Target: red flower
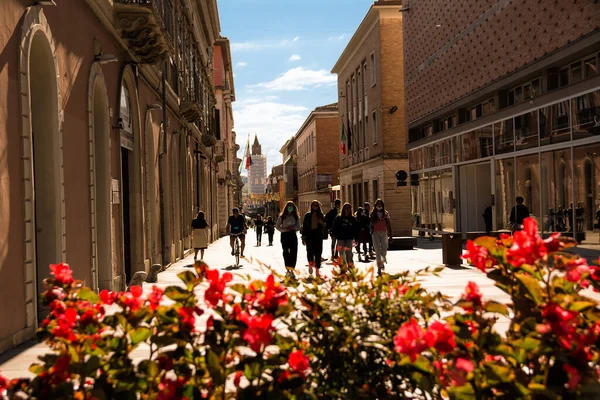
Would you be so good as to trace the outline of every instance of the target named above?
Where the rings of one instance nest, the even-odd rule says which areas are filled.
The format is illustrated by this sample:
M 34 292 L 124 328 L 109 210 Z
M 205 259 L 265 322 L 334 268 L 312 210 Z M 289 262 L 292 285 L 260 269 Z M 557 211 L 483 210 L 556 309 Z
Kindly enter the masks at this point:
M 173 369 L 174 364 L 172 358 L 168 356 L 165 354 L 161 354 L 157 359 L 158 365 L 160 370 L 165 371 L 169 371 Z
M 399 329 L 395 337 L 394 338 L 395 350 L 402 354 L 410 355 L 411 361 L 415 361 L 418 355 L 429 347 L 425 339 L 425 332 L 414 318 L 411 318 L 409 322 L 403 324 Z
M 290 372 L 286 370 L 287 371 L 283 371 L 279 376 L 277 380 L 280 383 L 282 383 L 289 379 L 290 375 Z
M 581 376 L 577 368 L 574 367 L 567 364 L 563 365 L 563 369 L 568 375 L 569 379 L 567 385 L 569 389 L 573 390 L 577 388 L 581 379 Z
M 477 245 L 473 241 L 469 240 L 466 246 L 466 253 L 461 256 L 461 258 L 466 260 L 480 270 L 485 273 L 488 268 L 492 268 L 494 266 L 495 260 L 490 254 L 487 248 Z
M 100 299 L 103 303 L 107 305 L 111 305 L 116 301 L 118 300 L 119 294 L 119 293 L 111 291 L 109 291 L 105 289 L 106 290 L 102 290 L 99 294 L 100 295 Z
M 210 284 L 209 288 L 204 292 L 205 301 L 210 305 L 214 307 L 218 305 L 219 301 L 224 300 L 224 291 L 227 285 L 233 278 L 232 274 L 228 272 L 224 273 L 222 277 L 219 277 L 219 270 L 207 270 L 206 273 L 207 279 Z
M 572 258 L 567 261 L 565 265 L 566 271 L 566 279 L 571 282 L 579 282 L 584 274 L 586 274 L 590 271 L 590 267 L 589 267 L 585 258 Z
M 467 375 L 474 370 L 474 364 L 470 361 L 462 358 L 458 358 L 455 362 L 455 368 L 448 371 L 448 375 L 450 379 L 452 386 L 464 386 L 467 382 Z
M 257 289 L 253 282 L 249 287 L 255 292 L 252 294 L 247 296 L 247 301 L 254 305 L 264 308 L 267 312 L 272 313 L 276 311 L 280 306 L 288 303 L 288 298 L 284 286 L 280 283 L 275 281 L 274 275 L 270 274 L 264 284 L 264 290 Z
M 56 337 L 64 338 L 70 341 L 76 340 L 76 337 L 73 332 L 73 328 L 75 327 L 77 319 L 77 311 L 73 308 L 69 308 L 65 310 L 64 314 L 59 315 L 57 319 L 57 326 L 52 330 L 52 334 Z
M 243 375 L 243 372 L 241 371 L 237 371 L 234 376 L 233 382 L 236 387 L 239 387 L 242 375 Z
M 464 358 L 459 358 L 456 360 L 455 367 L 458 369 L 466 372 L 469 373 L 473 372 L 474 368 L 474 364 L 469 360 L 463 359 Z
M 469 281 L 462 296 L 462 297 L 466 302 L 470 302 L 474 308 L 481 307 L 482 305 L 482 295 L 480 291 L 479 287 L 476 282 Z M 472 309 L 468 307 L 462 307 L 467 311 L 472 311 Z
M 292 371 L 296 372 L 296 373 L 305 378 L 307 373 L 309 369 L 309 359 L 303 354 L 302 350 L 296 350 L 291 352 L 288 359 L 288 363 Z
M 194 332 L 195 328 L 195 322 L 194 309 L 190 307 L 181 307 L 177 309 L 177 311 L 181 318 L 181 322 L 183 329 L 189 332 Z
M 537 223 L 533 218 L 529 217 L 524 220 L 524 230 L 515 232 L 513 236 L 513 245 L 507 250 L 506 255 L 507 261 L 515 267 L 519 267 L 524 264 L 532 265 L 539 259 L 546 255 L 547 251 L 545 247 L 544 242 L 538 234 L 538 228 Z
M 136 311 L 143 305 L 144 301 L 141 297 L 143 290 L 141 286 L 131 286 L 129 292 L 125 292 L 121 293 L 121 301 L 125 307 L 129 307 L 132 311 Z
M 454 333 L 448 324 L 437 321 L 434 321 L 430 326 L 428 330 L 425 335 L 425 339 L 429 347 L 433 347 L 442 353 L 452 352 L 456 346 L 455 338 L 454 337 Z
M 50 264 L 51 274 L 55 276 L 55 282 L 59 285 L 68 285 L 72 283 L 73 279 L 72 275 L 73 271 L 70 269 L 68 264 L 64 263 L 58 264 Z
M 0 374 L 0 395 L 2 395 L 5 390 L 7 390 L 9 382 L 9 381 L 7 378 Z
M 183 387 L 184 382 L 182 377 L 178 377 L 177 380 L 173 380 L 163 377 L 163 380 L 158 384 L 159 392 L 156 398 L 158 400 L 176 400 L 185 399 L 185 397 L 182 397 L 181 394 L 178 394 L 179 389 Z
M 152 292 L 148 295 L 148 299 L 150 307 L 154 312 L 157 309 L 160 304 L 161 298 L 162 300 L 164 290 L 157 287 L 158 286 L 153 286 L 152 288 Z
M 561 308 L 558 304 L 548 303 L 542 311 L 542 315 L 548 322 L 551 329 L 538 329 L 538 331 L 550 331 L 557 336 L 559 342 L 565 349 L 571 349 L 576 335 L 576 329 L 575 320 L 579 314 L 578 312 L 565 310 Z
M 560 240 L 559 241 L 560 235 L 560 233 L 554 233 L 548 238 L 543 241 L 545 247 L 547 252 L 549 253 L 553 253 L 555 252 L 563 249 L 565 245 L 565 243 Z
M 247 312 L 242 312 L 240 315 L 240 320 L 247 325 L 247 329 L 244 330 L 243 335 L 244 340 L 246 340 L 253 351 L 259 352 L 263 346 L 269 345 L 272 341 L 271 331 L 273 330 L 272 324 L 273 320 L 273 316 L 269 314 L 259 316 L 257 315 L 250 316 Z

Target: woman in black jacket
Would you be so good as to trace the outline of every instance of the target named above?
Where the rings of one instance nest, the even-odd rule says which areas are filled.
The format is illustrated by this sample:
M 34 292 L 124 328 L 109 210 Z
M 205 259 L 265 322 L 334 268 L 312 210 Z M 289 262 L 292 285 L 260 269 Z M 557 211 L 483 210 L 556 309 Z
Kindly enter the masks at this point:
M 321 203 L 316 200 L 312 201 L 310 211 L 305 214 L 301 230 L 302 244 L 306 246 L 309 265 L 309 274 L 313 274 L 313 266 L 316 270 L 317 277 L 319 275 L 323 247 L 324 231 L 326 229 L 325 218 L 321 209 Z
M 268 246 L 273 246 L 273 240 L 275 229 L 275 223 L 273 220 L 272 216 L 269 216 L 266 223 L 265 224 L 264 230 L 268 235 L 268 242 L 269 242 Z
M 353 245 L 353 241 L 357 239 L 358 231 L 358 224 L 356 219 L 352 214 L 352 207 L 349 203 L 345 203 L 339 216 L 335 219 L 332 231 L 332 235 L 336 238 L 336 245 L 339 252 L 342 256 L 343 264 L 349 266 L 353 266 L 353 256 L 352 251 Z
M 258 214 L 254 224 L 257 238 L 257 246 L 261 246 L 263 229 L 264 225 L 264 222 L 261 215 L 259 214 Z

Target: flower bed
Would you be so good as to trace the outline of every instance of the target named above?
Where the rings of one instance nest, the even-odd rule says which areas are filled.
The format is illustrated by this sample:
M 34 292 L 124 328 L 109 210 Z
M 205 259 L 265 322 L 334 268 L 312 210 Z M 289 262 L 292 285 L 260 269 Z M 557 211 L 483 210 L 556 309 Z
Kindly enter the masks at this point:
M 498 239 L 486 237 L 468 243 L 466 257 L 511 297 L 511 303 L 503 304 L 484 298 L 476 284 L 469 282 L 461 299 L 454 305 L 440 293 L 422 289 L 418 279 L 425 274 L 438 274 L 439 269 L 381 277 L 351 269 L 325 282 L 279 282 L 275 276 L 248 284 L 232 284 L 232 275 L 200 265 L 179 274 L 182 286 L 154 287 L 146 297 L 139 286 L 123 293 L 102 291 L 99 295 L 72 278 L 72 272 L 66 264 L 53 265 L 43 300 L 52 310 L 38 330 L 38 338 L 48 344 L 52 351 L 31 367 L 35 379 L 0 380 L 0 397 L 50 399 L 226 399 L 301 399 L 305 398 L 352 399 L 447 398 L 459 399 L 592 398 L 600 397 L 599 360 L 600 316 L 597 302 L 585 296 L 583 290 L 600 288 L 600 267 L 560 252 L 573 244 L 556 235 L 542 241 L 534 219 L 527 219 L 524 230 Z M 506 335 L 499 335 L 494 328 L 499 314 L 511 319 Z M 147 348 L 147 357 L 138 362 L 133 361 L 132 352 Z M 201 302 L 196 294 L 200 286 L 207 286 Z

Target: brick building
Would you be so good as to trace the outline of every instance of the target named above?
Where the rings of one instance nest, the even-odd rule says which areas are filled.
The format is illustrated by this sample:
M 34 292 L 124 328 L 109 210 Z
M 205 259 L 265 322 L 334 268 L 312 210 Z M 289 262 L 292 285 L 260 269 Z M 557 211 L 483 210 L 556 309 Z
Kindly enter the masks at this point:
M 163 1 L 85 0 L 47 2 L 2 0 L 0 8 L 0 198 L 0 352 L 33 337 L 38 321 L 46 316 L 39 300 L 51 263 L 69 262 L 75 277 L 94 289 L 124 290 L 135 272 L 148 272 L 154 263 L 165 267 L 184 256 L 191 245 L 191 220 L 198 210 L 204 210 L 211 225 L 211 240 L 217 236 L 217 179 L 213 179 L 219 168 L 214 147 L 218 143 L 215 89 L 213 81 L 213 47 L 221 35 L 216 1 L 174 0 Z
M 506 229 L 516 196 L 524 196 L 525 203 L 543 231 L 575 232 L 578 240 L 590 240 L 596 211 L 600 205 L 600 79 L 598 72 L 600 44 L 600 4 L 593 0 L 562 2 L 542 0 L 507 1 L 471 0 L 456 1 L 451 8 L 442 0 L 420 0 L 405 4 L 404 27 L 406 110 L 408 124 L 413 213 L 419 214 L 420 228 L 438 231 L 485 231 L 484 211 L 491 205 L 493 229 Z
M 301 212 L 308 210 L 313 200 L 319 200 L 325 209 L 330 208 L 330 187 L 338 183 L 339 158 L 331 156 L 339 148 L 340 122 L 337 103 L 314 108 L 295 136 L 297 149 L 298 191 L 298 207 Z
M 282 204 L 288 201 L 292 201 L 297 204 L 298 200 L 298 182 L 297 159 L 297 150 L 295 137 L 293 136 L 287 140 L 280 150 L 283 161 L 283 178 L 284 184 L 282 200 Z
M 397 187 L 396 172 L 402 170 L 408 171 L 407 137 L 405 124 L 403 55 L 402 42 L 403 35 L 402 1 L 375 1 L 371 7 L 331 72 L 338 74 L 339 113 L 346 132 L 350 132 L 346 154 L 340 154 L 340 181 L 342 201 L 352 203 L 355 208 L 365 201 L 374 202 L 378 197 L 383 199 L 391 216 L 394 235 L 408 235 L 410 231 L 410 187 Z

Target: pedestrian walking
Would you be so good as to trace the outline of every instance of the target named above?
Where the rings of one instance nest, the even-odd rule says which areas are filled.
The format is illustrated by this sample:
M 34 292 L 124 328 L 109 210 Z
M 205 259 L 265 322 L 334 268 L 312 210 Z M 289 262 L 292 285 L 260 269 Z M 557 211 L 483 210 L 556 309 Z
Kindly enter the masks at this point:
M 202 262 L 205 250 L 208 246 L 208 224 L 205 218 L 204 212 L 200 211 L 197 215 L 195 219 L 192 220 L 191 225 L 193 230 L 192 233 L 192 242 L 195 253 L 194 258 L 195 262 L 199 251 L 201 255 L 200 260 Z
M 305 214 L 301 230 L 302 244 L 306 246 L 308 262 L 309 262 L 309 274 L 313 274 L 313 267 L 315 268 L 317 277 L 319 275 L 322 258 L 321 258 L 323 247 L 324 233 L 326 228 L 325 217 L 321 209 L 321 204 L 318 200 L 313 200 L 309 211 Z
M 293 202 L 289 201 L 284 208 L 277 220 L 276 227 L 281 233 L 281 241 L 285 266 L 287 270 L 286 275 L 291 278 L 295 278 L 294 271 L 297 260 L 298 240 L 297 233 L 300 229 L 299 215 L 296 206 Z
M 336 247 L 342 257 L 342 264 L 348 267 L 353 266 L 353 255 L 352 251 L 353 247 L 353 241 L 357 239 L 358 229 L 358 224 L 356 219 L 352 214 L 352 207 L 349 203 L 345 203 L 340 214 L 335 218 L 332 230 L 332 235 L 336 240 Z
M 524 199 L 521 195 L 516 198 L 516 205 L 512 208 L 511 213 L 509 219 L 511 231 L 514 232 L 522 229 L 523 222 L 525 218 L 529 217 L 529 210 L 524 204 Z
M 371 226 L 373 239 L 373 243 L 377 262 L 378 271 L 379 275 L 385 267 L 385 263 L 387 263 L 387 252 L 390 240 L 392 240 L 391 225 L 389 213 L 385 210 L 385 206 L 382 199 L 378 199 L 375 203 L 375 209 L 371 216 Z
M 369 229 L 369 243 L 368 241 L 369 249 L 369 256 L 371 259 L 375 258 L 373 250 L 373 244 L 372 235 Z M 370 219 L 371 217 L 371 206 L 369 202 L 365 202 L 363 205 L 364 211 L 365 216 Z
M 336 241 L 333 235 L 332 231 L 335 218 L 339 215 L 341 207 L 341 200 L 337 198 L 334 202 L 334 207 L 327 213 L 325 218 L 326 222 L 326 227 L 327 231 L 331 237 L 331 261 L 335 260 L 338 256 L 338 252 L 336 246 Z
M 262 235 L 264 226 L 264 222 L 261 215 L 259 213 L 254 224 L 257 238 L 257 247 L 262 245 Z
M 369 257 L 368 246 L 371 235 L 370 232 L 370 219 L 365 213 L 363 208 L 359 207 L 356 212 L 356 216 L 358 227 L 358 236 L 357 245 L 358 261 L 361 262 L 361 244 L 364 252 L 364 261 L 368 262 Z
M 268 246 L 273 246 L 273 240 L 275 229 L 275 223 L 273 220 L 272 216 L 269 216 L 266 223 L 265 224 L 264 231 L 267 233 L 268 237 Z

